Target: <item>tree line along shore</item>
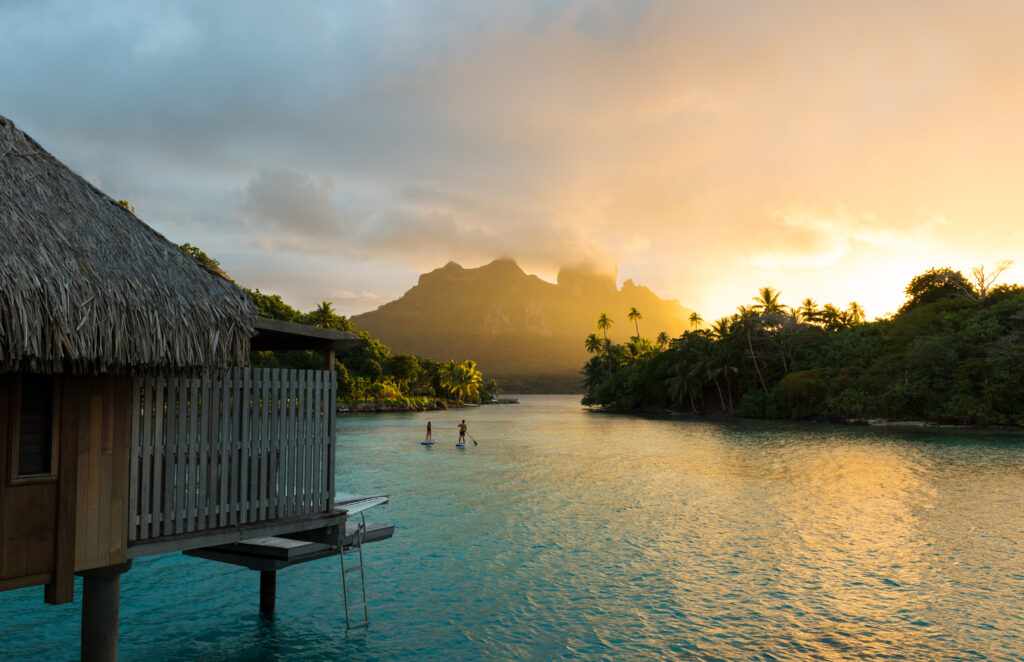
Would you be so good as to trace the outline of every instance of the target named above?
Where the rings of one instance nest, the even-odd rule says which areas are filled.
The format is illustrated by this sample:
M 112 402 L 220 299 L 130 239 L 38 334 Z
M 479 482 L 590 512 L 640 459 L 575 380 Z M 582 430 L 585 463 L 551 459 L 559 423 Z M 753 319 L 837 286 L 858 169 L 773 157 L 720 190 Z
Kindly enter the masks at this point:
M 981 266 L 973 270 L 970 279 L 950 268 L 932 269 L 912 279 L 905 289 L 907 299 L 897 313 L 868 322 L 856 301 L 844 309 L 806 299 L 797 308 L 782 304 L 778 290 L 764 286 L 748 305 L 739 306 L 736 313 L 706 325 L 698 314 L 691 315 L 691 329 L 672 339 L 662 332 L 655 343 L 641 336 L 638 323 L 643 317 L 634 307 L 627 316 L 637 332 L 626 344 L 608 342 L 606 332 L 614 320 L 604 313 L 597 320 L 598 331 L 584 341 L 593 356 L 583 368 L 584 404 L 627 411 L 665 411 L 710 415 L 846 422 L 872 419 L 925 421 L 938 424 L 1023 427 L 1024 423 L 1024 286 L 994 283 L 1010 262 L 1003 262 L 988 274 Z

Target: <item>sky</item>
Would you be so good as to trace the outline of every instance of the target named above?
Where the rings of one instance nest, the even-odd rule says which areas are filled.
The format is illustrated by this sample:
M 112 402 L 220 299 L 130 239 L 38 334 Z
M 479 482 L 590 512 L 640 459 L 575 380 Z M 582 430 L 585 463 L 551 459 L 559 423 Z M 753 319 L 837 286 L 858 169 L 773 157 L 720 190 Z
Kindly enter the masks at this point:
M 970 268 L 1019 258 L 1024 247 L 1024 5 L 1015 1 L 714 1 L 316 2 L 61 2 L 0 0 L 0 112 L 112 198 L 131 200 L 141 218 L 176 243 L 191 242 L 215 257 L 239 284 L 272 292 L 305 311 L 326 298 L 344 315 L 372 310 L 414 286 L 418 275 L 453 260 L 469 268 L 510 256 L 527 271 L 553 281 L 560 266 L 586 264 L 633 280 L 714 320 L 749 302 L 761 286 L 773 286 L 786 304 L 859 301 L 871 319 L 898 309 L 910 278 L 932 267 Z M 1006 270 L 1003 281 L 1024 283 L 1024 260 Z

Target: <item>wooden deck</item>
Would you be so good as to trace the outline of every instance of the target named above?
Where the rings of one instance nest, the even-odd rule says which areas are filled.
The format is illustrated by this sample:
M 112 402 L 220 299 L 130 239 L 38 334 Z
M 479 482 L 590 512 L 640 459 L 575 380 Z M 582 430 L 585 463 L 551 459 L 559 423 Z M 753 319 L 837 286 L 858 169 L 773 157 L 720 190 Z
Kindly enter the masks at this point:
M 338 555 L 341 551 L 336 545 L 306 540 L 299 540 L 282 536 L 249 539 L 234 543 L 190 550 L 184 553 L 191 556 L 242 566 L 252 570 L 265 571 L 274 571 L 301 563 Z M 394 531 L 394 525 L 367 523 L 364 544 L 391 538 Z M 344 540 L 345 547 L 350 546 L 356 530 L 356 523 L 347 522 Z

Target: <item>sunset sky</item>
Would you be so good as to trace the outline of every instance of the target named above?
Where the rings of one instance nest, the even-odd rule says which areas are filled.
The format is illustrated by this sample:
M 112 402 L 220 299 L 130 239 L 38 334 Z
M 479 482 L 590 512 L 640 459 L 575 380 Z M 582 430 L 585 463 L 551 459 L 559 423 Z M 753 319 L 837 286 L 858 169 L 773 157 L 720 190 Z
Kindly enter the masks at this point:
M 786 304 L 860 301 L 871 318 L 897 309 L 909 278 L 935 265 L 963 270 L 1021 256 L 1024 235 L 1024 3 L 1007 1 L 835 2 L 657 2 L 18 2 L 0 2 L 0 112 L 110 196 L 132 200 L 139 216 L 173 241 L 202 246 L 241 284 L 279 294 L 305 310 L 325 298 L 346 315 L 369 310 L 400 295 L 423 272 L 453 260 L 470 267 L 509 255 L 528 271 L 553 281 L 559 265 L 590 262 L 714 318 L 731 312 L 764 285 L 776 286 Z M 1003 279 L 1024 284 L 1024 260 L 1017 261 Z

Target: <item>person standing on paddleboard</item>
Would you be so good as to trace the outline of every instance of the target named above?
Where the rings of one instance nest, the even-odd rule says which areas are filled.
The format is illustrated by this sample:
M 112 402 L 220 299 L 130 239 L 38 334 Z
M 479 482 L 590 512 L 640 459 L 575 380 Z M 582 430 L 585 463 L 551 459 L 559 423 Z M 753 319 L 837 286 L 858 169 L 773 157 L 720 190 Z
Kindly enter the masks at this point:
M 427 422 L 426 431 L 426 436 L 425 441 L 427 442 L 431 442 L 432 440 L 432 429 L 431 422 L 429 421 Z
M 465 445 L 465 439 L 467 428 L 464 418 L 458 426 L 459 431 L 459 435 L 458 444 Z

